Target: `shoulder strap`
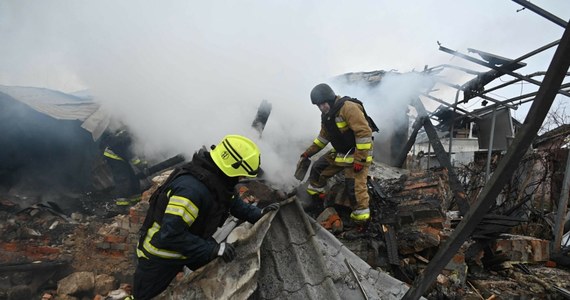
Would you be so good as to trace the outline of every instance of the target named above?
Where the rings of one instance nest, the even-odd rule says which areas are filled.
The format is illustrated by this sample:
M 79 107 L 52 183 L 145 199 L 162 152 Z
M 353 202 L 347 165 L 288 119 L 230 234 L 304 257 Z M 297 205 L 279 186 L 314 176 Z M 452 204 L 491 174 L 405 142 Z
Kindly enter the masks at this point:
M 342 106 L 346 101 L 350 101 L 361 105 L 362 106 L 364 115 L 367 120 L 369 125 L 373 132 L 379 132 L 379 129 L 373 120 L 367 113 L 362 102 L 358 99 L 345 96 L 338 101 L 331 110 L 332 112 L 334 109 L 334 113 L 338 112 Z
M 162 219 L 162 217 L 156 214 L 164 211 L 164 209 L 157 209 L 157 206 L 162 204 L 159 204 L 160 195 L 164 192 L 167 186 L 175 179 L 180 176 L 190 173 L 188 169 L 189 163 L 187 163 L 182 166 L 175 168 L 173 172 L 169 176 L 163 184 L 162 184 L 154 191 L 149 200 L 149 207 L 142 225 L 140 229 L 141 234 L 145 235 L 147 231 L 152 225 L 154 221 L 158 219 Z
M 334 103 L 329 112 L 328 115 L 333 116 L 335 116 L 342 107 L 346 101 L 352 99 L 348 97 L 343 97 Z

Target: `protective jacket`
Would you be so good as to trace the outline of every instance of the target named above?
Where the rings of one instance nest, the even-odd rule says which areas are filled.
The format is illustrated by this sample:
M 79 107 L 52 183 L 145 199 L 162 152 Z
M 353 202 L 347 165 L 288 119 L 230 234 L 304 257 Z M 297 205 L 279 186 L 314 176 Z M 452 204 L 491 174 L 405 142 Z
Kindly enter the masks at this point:
M 245 203 L 233 192 L 237 179 L 225 176 L 217 167 L 212 160 L 208 152 L 203 149 L 194 155 L 192 161 L 174 171 L 167 180 L 151 197 L 149 209 L 141 230 L 141 238 L 137 247 L 137 254 L 139 258 L 146 258 L 152 260 L 158 260 L 164 263 L 183 264 L 194 270 L 204 265 L 214 258 L 212 254 L 217 243 L 211 236 L 224 221 L 230 213 L 239 219 L 254 223 L 261 217 L 261 209 Z
M 373 146 L 372 132 L 378 130 L 372 119 L 368 117 L 363 107 L 362 102 L 356 99 L 348 97 L 337 97 L 329 112 L 321 115 L 321 129 L 319 134 L 310 147 L 306 151 L 310 157 L 321 150 L 330 142 L 336 152 L 335 163 L 341 165 L 349 165 L 357 161 L 368 166 L 372 162 Z

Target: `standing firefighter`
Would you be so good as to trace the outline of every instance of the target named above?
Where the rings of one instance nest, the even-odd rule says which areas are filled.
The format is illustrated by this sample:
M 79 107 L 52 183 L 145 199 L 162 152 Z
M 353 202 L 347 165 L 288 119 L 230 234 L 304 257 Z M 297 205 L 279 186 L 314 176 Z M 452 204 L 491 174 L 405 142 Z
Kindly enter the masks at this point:
M 329 85 L 322 83 L 313 88 L 310 95 L 312 103 L 316 105 L 322 113 L 321 118 L 321 129 L 319 135 L 301 156 L 300 163 L 306 160 L 320 151 L 330 142 L 333 147 L 329 152 L 322 156 L 314 163 L 309 176 L 309 183 L 307 191 L 311 195 L 323 196 L 327 180 L 344 169 L 345 181 L 345 188 L 352 206 L 351 219 L 360 224 L 364 223 L 370 219 L 369 198 L 367 187 L 367 181 L 368 169 L 372 161 L 373 145 L 372 133 L 379 130 L 366 113 L 361 102 L 355 98 L 337 96 Z
M 242 177 L 257 177 L 260 165 L 260 152 L 256 144 L 246 137 L 235 135 L 228 135 L 209 152 L 204 147 L 195 153 L 191 161 L 174 171 L 162 186 L 151 196 L 149 209 L 141 230 L 142 235 L 137 247 L 138 265 L 134 275 L 134 300 L 151 299 L 164 291 L 175 276 L 186 266 L 192 270 L 198 269 L 217 257 L 222 257 L 227 263 L 235 258 L 235 249 L 233 245 L 223 242 L 218 244 L 212 237 L 219 226 L 223 224 L 229 213 L 242 220 L 255 224 L 265 213 L 279 209 L 279 203 L 271 204 L 263 209 L 247 204 L 235 195 L 234 188 Z

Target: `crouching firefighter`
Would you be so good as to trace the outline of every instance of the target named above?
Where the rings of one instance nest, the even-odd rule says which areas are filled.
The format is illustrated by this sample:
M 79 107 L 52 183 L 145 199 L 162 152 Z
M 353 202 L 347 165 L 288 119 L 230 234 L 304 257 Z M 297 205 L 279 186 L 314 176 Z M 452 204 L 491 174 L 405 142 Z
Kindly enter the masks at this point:
M 195 153 L 191 161 L 176 169 L 168 178 L 150 197 L 150 206 L 141 230 L 141 237 L 137 246 L 138 263 L 134 276 L 134 284 L 133 295 L 135 300 L 151 299 L 166 289 L 174 277 L 186 266 L 192 270 L 196 270 L 216 258 L 221 256 L 227 263 L 235 258 L 235 246 L 224 242 L 218 243 L 211 237 L 223 223 L 230 213 L 238 219 L 255 223 L 265 214 L 280 208 L 277 202 L 262 209 L 244 202 L 236 195 L 234 188 L 242 177 L 256 177 L 260 169 L 260 152 L 256 144 L 248 138 L 238 135 L 228 135 L 216 146 L 212 146 L 210 152 L 204 147 Z

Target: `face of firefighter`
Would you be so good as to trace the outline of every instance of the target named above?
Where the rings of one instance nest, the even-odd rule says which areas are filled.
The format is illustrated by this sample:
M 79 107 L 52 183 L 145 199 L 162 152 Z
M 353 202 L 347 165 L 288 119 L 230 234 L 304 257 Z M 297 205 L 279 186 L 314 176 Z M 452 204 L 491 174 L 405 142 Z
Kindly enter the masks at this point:
M 327 114 L 330 110 L 330 106 L 328 102 L 324 102 L 322 103 L 317 105 L 319 109 L 323 114 Z

